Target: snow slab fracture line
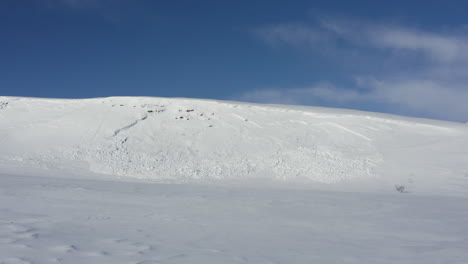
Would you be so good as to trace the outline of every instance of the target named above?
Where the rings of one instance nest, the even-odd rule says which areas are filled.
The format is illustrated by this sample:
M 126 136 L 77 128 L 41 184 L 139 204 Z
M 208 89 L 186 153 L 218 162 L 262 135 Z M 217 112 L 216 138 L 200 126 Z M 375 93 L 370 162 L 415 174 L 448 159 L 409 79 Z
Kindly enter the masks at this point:
M 126 126 L 119 129 L 115 130 L 113 136 L 117 136 L 119 133 L 132 127 L 139 123 L 139 121 L 145 120 L 147 118 L 146 114 L 145 116 L 138 120 L 136 120 L 130 124 Z

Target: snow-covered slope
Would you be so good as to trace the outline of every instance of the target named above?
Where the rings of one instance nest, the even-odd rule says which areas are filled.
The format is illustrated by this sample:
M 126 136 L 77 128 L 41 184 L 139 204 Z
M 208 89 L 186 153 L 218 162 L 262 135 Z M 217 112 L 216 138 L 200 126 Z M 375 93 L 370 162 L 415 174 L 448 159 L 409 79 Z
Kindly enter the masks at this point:
M 202 100 L 153 98 L 106 98 L 70 100 L 0 97 L 0 264 L 25 264 L 124 263 L 128 264 L 223 263 L 241 264 L 252 263 L 409 263 L 467 263 L 468 253 L 468 125 L 355 111 L 308 107 L 262 105 Z M 157 182 L 192 183 L 216 182 L 222 184 L 157 184 Z M 410 194 L 398 194 L 395 185 L 402 191 Z
M 308 107 L 250 104 L 242 103 L 204 100 L 137 97 L 118 97 L 77 100 L 0 97 L 0 171 L 7 172 L 38 168 L 72 174 L 89 171 L 94 173 L 171 182 L 204 182 L 224 180 L 240 182 L 252 181 L 307 182 L 358 184 L 372 182 L 381 187 L 393 189 L 395 184 L 403 185 L 413 191 L 449 192 L 455 194 L 464 194 L 468 183 L 468 125 L 441 121 L 410 118 L 358 111 Z

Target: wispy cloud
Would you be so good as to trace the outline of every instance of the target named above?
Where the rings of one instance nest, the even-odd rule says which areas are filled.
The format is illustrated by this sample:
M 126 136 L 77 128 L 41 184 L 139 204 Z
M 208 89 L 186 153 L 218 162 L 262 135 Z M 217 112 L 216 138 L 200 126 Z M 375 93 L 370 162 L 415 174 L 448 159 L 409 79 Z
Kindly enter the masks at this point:
M 434 32 L 426 31 L 415 28 L 398 25 L 371 24 L 362 22 L 335 20 L 320 20 L 320 26 L 325 29 L 336 34 L 337 37 L 341 37 L 359 46 L 383 49 L 389 49 L 418 52 L 440 63 L 447 63 L 463 61 L 468 62 L 468 32 L 461 30 L 457 32 Z
M 414 114 L 437 118 L 464 121 L 468 121 L 468 34 L 461 26 L 459 31 L 433 31 L 393 24 L 379 24 L 359 21 L 338 19 L 319 19 L 311 25 L 299 24 L 286 24 L 260 28 L 255 31 L 258 37 L 269 43 L 277 43 L 295 48 L 299 47 L 311 50 L 332 49 L 335 54 L 360 53 L 353 62 L 368 70 L 366 74 L 349 71 L 341 74 L 356 80 L 343 88 L 333 84 L 333 80 L 323 80 L 327 84 L 313 84 L 309 87 L 301 88 L 269 89 L 250 91 L 238 96 L 240 100 L 270 103 L 317 104 L 346 107 L 347 105 L 354 107 L 379 104 L 384 108 L 399 114 Z M 386 71 L 375 71 L 377 61 L 387 64 Z
M 463 121 L 467 120 L 468 108 L 468 92 L 464 87 L 460 87 L 448 89 L 442 84 L 429 80 L 403 80 L 383 81 L 372 80 L 360 84 L 358 89 L 353 89 L 338 87 L 328 84 L 326 85 L 320 84 L 304 88 L 280 89 L 261 89 L 247 92 L 236 97 L 237 100 L 262 103 L 295 104 L 304 105 L 319 105 L 356 108 L 355 105 L 373 105 L 377 104 L 384 109 L 394 109 L 391 113 L 404 114 L 416 114 L 436 118 Z
M 343 103 L 354 101 L 363 95 L 356 91 L 347 89 L 340 88 L 328 83 L 322 83 L 306 88 L 276 89 L 261 89 L 247 92 L 241 95 L 238 99 L 248 101 L 262 103 L 298 104 L 308 104 L 320 101 L 336 102 Z
M 468 61 L 468 39 L 460 36 L 445 36 L 432 33 L 408 30 L 396 28 L 397 29 L 390 29 L 374 32 L 373 38 L 375 43 L 380 44 L 385 47 L 423 52 L 423 53 L 440 62 L 444 62 Z

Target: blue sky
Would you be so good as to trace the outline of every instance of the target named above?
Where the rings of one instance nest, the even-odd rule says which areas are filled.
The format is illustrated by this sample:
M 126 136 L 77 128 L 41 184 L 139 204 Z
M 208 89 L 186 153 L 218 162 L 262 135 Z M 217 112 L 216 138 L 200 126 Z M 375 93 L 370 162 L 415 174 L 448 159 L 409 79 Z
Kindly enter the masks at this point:
M 0 95 L 46 97 L 83 98 L 107 96 L 143 96 L 188 97 L 236 100 L 267 103 L 297 104 L 348 108 L 468 122 L 468 20 L 466 16 L 468 1 L 254 1 L 211 1 L 91 0 L 1 0 L 0 8 Z

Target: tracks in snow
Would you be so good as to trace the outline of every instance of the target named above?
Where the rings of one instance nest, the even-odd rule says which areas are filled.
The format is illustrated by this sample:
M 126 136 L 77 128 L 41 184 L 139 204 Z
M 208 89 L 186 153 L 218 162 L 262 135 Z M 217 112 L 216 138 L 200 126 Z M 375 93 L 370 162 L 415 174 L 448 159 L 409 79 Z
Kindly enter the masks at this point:
M 346 131 L 357 136 L 362 138 L 368 141 L 372 141 L 373 140 L 368 137 L 362 134 L 345 127 L 332 122 L 328 122 L 326 123 L 336 127 Z

